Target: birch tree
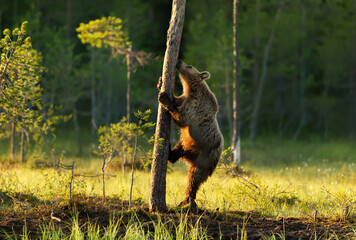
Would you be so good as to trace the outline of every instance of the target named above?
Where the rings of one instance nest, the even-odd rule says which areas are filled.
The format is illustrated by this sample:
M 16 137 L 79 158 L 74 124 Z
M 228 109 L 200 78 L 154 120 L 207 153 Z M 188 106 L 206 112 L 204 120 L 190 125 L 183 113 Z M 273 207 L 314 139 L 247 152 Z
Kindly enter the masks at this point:
M 237 168 L 240 166 L 241 157 L 240 136 L 240 119 L 239 112 L 240 114 L 239 99 L 239 60 L 238 56 L 239 52 L 238 45 L 238 6 L 239 0 L 234 0 L 233 3 L 233 54 L 234 58 L 233 65 L 233 130 L 232 135 L 231 148 L 233 156 L 232 157 L 233 161 Z
M 284 4 L 285 3 L 281 0 L 277 11 L 275 17 L 273 26 L 267 42 L 264 50 L 262 64 L 262 71 L 259 79 L 259 83 L 253 106 L 252 118 L 250 126 L 250 139 L 253 143 L 255 139 L 257 134 L 258 120 L 261 102 L 265 84 L 267 75 L 268 65 L 268 61 L 270 54 L 270 50 L 274 40 L 277 26 L 283 9 Z
M 100 19 L 93 20 L 85 24 L 81 22 L 80 26 L 76 29 L 78 33 L 78 38 L 80 38 L 83 44 L 87 43 L 96 48 L 109 47 L 112 49 L 112 56 L 116 57 L 119 55 L 124 55 L 127 63 L 127 87 L 126 100 L 127 118 L 128 124 L 130 121 L 130 114 L 131 108 L 130 104 L 131 100 L 131 76 L 133 69 L 133 63 L 137 63 L 141 66 L 147 64 L 147 60 L 150 55 L 143 51 L 133 51 L 132 44 L 129 40 L 128 34 L 123 30 L 122 19 L 110 16 L 108 18 L 104 17 Z

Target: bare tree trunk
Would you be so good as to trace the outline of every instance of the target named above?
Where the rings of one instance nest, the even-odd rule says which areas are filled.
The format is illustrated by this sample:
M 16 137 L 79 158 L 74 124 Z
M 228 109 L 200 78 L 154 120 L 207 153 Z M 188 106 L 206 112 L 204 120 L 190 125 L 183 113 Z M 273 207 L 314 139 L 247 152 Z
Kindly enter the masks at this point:
M 280 138 L 283 136 L 284 132 L 284 119 L 286 110 L 283 107 L 283 103 L 282 105 L 283 99 L 283 95 L 285 92 L 285 80 L 284 78 L 280 76 L 277 81 L 277 86 L 275 96 L 276 94 L 275 101 L 275 115 L 277 116 L 278 120 L 278 128 L 277 126 L 278 137 Z
M 10 154 L 11 160 L 14 160 L 15 156 L 15 141 L 16 129 L 16 125 L 14 121 L 11 124 L 11 131 L 10 148 Z
M 253 74 L 253 89 L 255 92 L 255 88 L 256 90 L 258 84 L 259 68 L 260 48 L 260 13 L 261 9 L 260 5 L 260 0 L 256 0 L 256 8 L 255 27 L 255 37 L 254 56 L 255 60 Z
M 234 78 L 233 85 L 233 129 L 231 145 L 232 155 L 232 159 L 236 167 L 239 168 L 241 160 L 240 134 L 240 121 L 239 94 L 239 58 L 238 53 L 239 55 L 238 42 L 238 6 L 239 0 L 234 0 L 233 3 L 233 56 L 234 54 L 233 71 Z
M 96 125 L 97 121 L 96 112 L 96 101 L 95 86 L 96 88 L 95 79 L 95 54 L 93 48 L 91 51 L 91 63 L 92 71 L 91 88 L 91 133 L 93 140 L 94 141 L 96 134 Z
M 70 39 L 72 34 L 72 0 L 67 0 L 67 32 L 66 34 L 68 39 Z
M 150 206 L 150 211 L 156 211 L 163 212 L 167 210 L 166 203 L 166 180 L 167 162 L 169 150 L 169 143 L 171 118 L 168 112 L 159 104 L 156 128 L 154 149 L 153 152 L 153 159 L 151 171 L 151 184 L 149 204 Z M 165 92 L 169 95 L 171 99 L 173 98 L 175 78 L 176 69 L 175 69 L 178 56 L 182 33 L 184 22 L 186 0 L 173 0 L 170 24 L 167 35 L 167 44 L 163 67 L 161 91 Z M 161 146 L 160 141 L 163 137 L 164 141 Z
M 267 73 L 267 64 L 269 56 L 270 49 L 274 40 L 276 29 L 277 26 L 281 15 L 284 3 L 283 1 L 280 1 L 279 7 L 276 14 L 274 24 L 272 31 L 270 35 L 264 51 L 262 66 L 262 72 L 259 81 L 259 83 L 257 91 L 255 98 L 252 115 L 252 118 L 250 126 L 250 139 L 253 143 L 254 142 L 257 134 L 257 130 L 258 118 L 260 107 L 262 97 Z
M 2 14 L 3 12 L 1 11 L 4 11 L 0 9 L 0 29 L 3 29 L 2 24 Z
M 127 161 L 127 157 L 126 153 L 127 155 L 126 149 L 125 147 L 122 151 L 123 156 L 122 169 L 124 175 L 126 171 Z
M 57 85 L 55 82 L 51 87 L 50 101 L 49 99 L 50 103 L 50 105 L 53 106 L 55 105 L 55 99 L 57 87 Z
M 136 131 L 134 146 L 132 158 L 132 162 L 131 179 L 130 189 L 129 202 L 129 209 L 131 209 L 132 203 L 132 196 L 134 180 L 134 175 L 135 161 L 137 150 L 137 146 L 138 132 Z
M 350 71 L 349 86 L 350 84 L 349 91 L 350 100 L 349 109 L 348 128 L 349 134 L 349 138 L 350 140 L 354 140 L 356 135 L 355 130 L 356 115 L 355 111 L 356 107 L 356 85 L 355 87 L 356 81 L 356 70 L 355 65 L 356 67 L 356 61 L 355 57 L 354 57 L 350 65 Z M 356 23 L 355 19 L 356 13 L 356 0 L 354 3 L 354 23 Z M 352 55 L 356 57 L 356 47 L 355 44 L 352 50 L 354 54 Z M 355 27 L 352 33 L 355 40 L 356 37 L 356 29 Z
M 324 107 L 322 110 L 322 122 L 324 129 L 324 138 L 327 139 L 328 139 L 329 135 L 329 110 L 330 106 L 328 105 L 329 89 L 329 84 L 327 81 L 327 79 L 324 79 L 324 83 L 323 98 L 325 106 Z
M 76 108 L 74 104 L 72 111 L 73 111 L 73 122 L 74 124 L 77 137 L 78 149 L 78 155 L 82 155 L 83 152 L 82 147 L 81 135 L 79 122 L 78 119 L 78 113 Z
M 24 128 L 21 132 L 21 140 L 20 147 L 21 159 L 21 163 L 24 163 L 25 161 L 25 135 L 26 131 Z
M 225 106 L 226 108 L 228 125 L 229 137 L 232 137 L 233 133 L 232 129 L 233 129 L 232 111 L 231 102 L 231 92 L 230 94 L 231 87 L 230 76 L 229 78 L 228 58 L 226 58 L 225 65 L 225 87 Z
M 131 58 L 129 54 L 126 55 L 127 71 L 127 84 L 126 101 L 126 113 L 127 123 L 130 123 L 130 119 L 131 105 L 130 106 L 131 98 L 131 79 L 132 67 Z M 132 47 L 130 45 L 129 51 L 131 51 Z
M 102 171 L 102 184 L 103 198 L 103 202 L 107 201 L 106 200 L 105 185 L 105 172 L 107 163 L 105 155 L 104 157 L 103 155 Z
M 300 85 L 299 83 L 300 99 L 300 118 L 299 125 L 294 135 L 293 139 L 296 141 L 301 131 L 306 124 L 306 108 L 305 91 L 304 87 L 306 80 L 306 76 L 304 62 L 302 68 L 300 75 L 301 73 Z
M 300 66 L 300 70 L 301 68 L 300 75 L 299 89 L 300 97 L 300 118 L 299 125 L 294 135 L 293 139 L 296 140 L 298 137 L 301 131 L 304 127 L 306 124 L 306 99 L 305 101 L 306 96 L 304 95 L 306 95 L 304 87 L 306 81 L 306 77 L 305 54 L 306 43 L 305 39 L 303 39 L 301 49 L 301 54 L 300 59 L 301 57 Z M 301 10 L 302 13 L 301 18 L 301 26 L 305 26 L 303 25 L 305 24 L 306 12 L 304 5 Z M 301 34 L 303 34 L 304 28 L 304 27 L 301 30 Z
M 108 127 L 111 121 L 112 109 L 112 77 L 112 68 L 110 64 L 109 69 L 108 86 L 107 106 L 106 105 L 107 109 L 106 111 L 107 113 L 106 124 Z
M 350 140 L 354 140 L 355 138 L 355 124 L 356 116 L 355 112 L 356 106 L 356 93 L 355 95 L 356 90 L 355 83 L 356 75 L 354 72 L 350 77 L 350 87 L 349 94 L 350 100 L 348 122 L 348 126 L 349 138 Z

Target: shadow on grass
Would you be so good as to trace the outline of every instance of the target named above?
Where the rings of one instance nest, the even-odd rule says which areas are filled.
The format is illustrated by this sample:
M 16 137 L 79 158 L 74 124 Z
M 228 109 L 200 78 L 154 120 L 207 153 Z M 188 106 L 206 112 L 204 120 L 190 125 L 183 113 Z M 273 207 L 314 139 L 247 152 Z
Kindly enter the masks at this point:
M 135 231 L 152 236 L 159 231 L 173 239 L 192 236 L 191 234 L 195 232 L 210 239 L 236 239 L 246 235 L 248 239 L 269 238 L 275 236 L 282 236 L 286 239 L 312 239 L 316 236 L 328 239 L 332 236 L 342 238 L 355 237 L 355 233 L 352 227 L 352 221 L 334 221 L 330 219 L 322 218 L 317 219 L 288 217 L 266 218 L 254 211 L 228 211 L 224 212 L 207 210 L 202 209 L 198 214 L 190 214 L 186 208 L 170 208 L 168 212 L 163 214 L 155 213 L 150 213 L 147 205 L 141 202 L 135 202 L 130 210 L 128 201 L 124 201 L 114 198 L 110 198 L 104 203 L 100 197 L 90 197 L 76 196 L 71 202 L 58 202 L 54 204 L 50 204 L 43 202 L 34 206 L 30 209 L 22 206 L 14 210 L 0 209 L 0 238 L 13 238 L 24 235 L 24 228 L 31 240 L 41 238 L 44 230 L 49 226 L 56 231 L 60 231 L 61 236 L 71 236 L 75 228 L 85 235 L 94 229 L 97 235 L 105 235 L 107 231 L 115 226 L 115 239 L 127 235 L 134 227 Z M 13 199 L 6 197 L 6 193 L 0 192 L 1 200 L 10 204 Z M 30 203 L 37 203 L 42 201 L 33 198 Z M 30 201 L 31 196 L 25 199 L 18 195 L 19 199 Z

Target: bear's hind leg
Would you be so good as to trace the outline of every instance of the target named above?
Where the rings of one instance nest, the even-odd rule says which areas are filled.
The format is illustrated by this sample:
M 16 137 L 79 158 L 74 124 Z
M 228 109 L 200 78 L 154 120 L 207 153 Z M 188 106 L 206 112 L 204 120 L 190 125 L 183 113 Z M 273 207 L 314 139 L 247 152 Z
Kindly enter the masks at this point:
M 188 185 L 186 191 L 186 198 L 178 205 L 181 207 L 189 203 L 190 205 L 190 210 L 193 212 L 197 213 L 198 209 L 197 205 L 195 201 L 197 192 L 202 183 L 206 181 L 209 176 L 211 171 L 207 169 L 202 169 L 192 165 L 189 170 L 188 177 Z

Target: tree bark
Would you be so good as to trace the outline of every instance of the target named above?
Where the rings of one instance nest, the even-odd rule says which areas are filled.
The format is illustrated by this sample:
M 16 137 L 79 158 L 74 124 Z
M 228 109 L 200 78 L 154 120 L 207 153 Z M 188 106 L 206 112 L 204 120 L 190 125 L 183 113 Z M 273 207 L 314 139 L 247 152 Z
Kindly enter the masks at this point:
M 350 102 L 349 107 L 348 126 L 349 138 L 350 140 L 354 140 L 356 135 L 355 129 L 356 115 L 355 111 L 356 107 L 356 85 L 355 87 L 356 79 L 356 70 L 354 66 L 356 66 L 356 58 L 353 58 L 350 65 L 349 90 Z M 356 47 L 355 44 L 352 50 L 354 54 L 352 55 L 356 57 Z M 356 0 L 354 3 L 354 16 L 356 16 Z M 352 33 L 355 39 L 356 37 L 356 30 L 355 27 Z
M 255 38 L 254 51 L 253 55 L 255 59 L 254 67 L 253 68 L 253 91 L 254 89 L 254 92 L 257 87 L 258 83 L 259 69 L 260 49 L 260 15 L 261 9 L 260 4 L 261 6 L 260 0 L 256 0 L 256 7 L 255 26 Z
M 109 126 L 111 122 L 112 110 L 112 77 L 112 68 L 110 64 L 109 69 L 108 86 L 108 91 L 107 102 L 106 109 L 107 107 L 106 113 L 107 111 L 106 125 Z
M 74 103 L 74 105 L 72 110 L 73 112 L 73 122 L 74 124 L 77 137 L 78 149 L 78 155 L 82 155 L 83 152 L 81 137 L 80 127 L 78 119 L 78 112 L 76 107 Z
M 25 161 L 25 130 L 24 128 L 21 132 L 21 138 L 20 149 L 21 159 L 21 163 L 24 163 Z
M 239 100 L 239 58 L 238 53 L 239 55 L 238 42 L 238 6 L 239 0 L 234 0 L 233 3 L 233 54 L 234 58 L 233 65 L 233 73 L 234 77 L 233 86 L 233 129 L 231 145 L 232 155 L 232 159 L 236 167 L 239 168 L 241 160 L 240 136 L 240 118 L 239 113 L 240 115 Z
M 11 124 L 11 131 L 10 148 L 10 154 L 11 160 L 14 160 L 15 156 L 15 141 L 16 129 L 16 125 L 14 121 Z
M 250 128 L 250 139 L 253 143 L 254 142 L 257 134 L 257 130 L 258 118 L 260 107 L 262 97 L 265 83 L 266 79 L 267 71 L 268 66 L 267 65 L 268 62 L 270 49 L 274 40 L 276 29 L 277 26 L 282 12 L 283 6 L 284 5 L 283 1 L 280 1 L 279 7 L 276 14 L 273 28 L 270 35 L 266 45 L 265 48 L 263 58 L 262 66 L 262 70 L 256 95 L 253 108 L 252 117 Z
M 66 36 L 67 34 L 67 39 L 70 39 L 72 34 L 72 0 L 67 0 L 67 17 L 66 15 L 67 19 L 67 31 Z
M 305 37 L 302 41 L 300 61 L 300 80 L 299 84 L 300 102 L 300 114 L 299 125 L 294 135 L 293 140 L 297 140 L 301 131 L 305 126 L 307 121 L 306 120 L 307 113 L 306 110 L 306 93 L 304 85 L 305 85 L 306 79 L 306 74 L 305 53 L 306 45 L 306 40 Z M 306 10 L 304 6 L 302 6 L 301 13 L 301 19 L 300 23 L 302 27 L 301 31 L 300 29 L 301 34 L 303 34 L 305 22 L 306 16 Z
M 126 100 L 126 113 L 127 123 L 130 123 L 131 118 L 130 120 L 131 104 L 130 106 L 131 98 L 131 77 L 132 69 L 131 56 L 128 54 L 126 54 L 127 72 L 127 83 Z M 131 51 L 131 47 L 130 45 L 129 51 Z
M 93 49 L 91 51 L 91 65 L 92 69 L 91 86 L 91 133 L 93 141 L 95 141 L 96 131 L 96 125 L 97 121 L 96 112 L 96 95 L 95 90 L 96 86 L 95 81 L 95 53 Z
M 225 100 L 226 116 L 228 123 L 228 127 L 229 137 L 231 138 L 233 135 L 233 120 L 232 109 L 231 90 L 231 82 L 229 74 L 229 70 L 228 65 L 229 65 L 228 58 L 226 58 L 225 63 L 224 69 L 225 81 Z
M 150 206 L 150 211 L 155 211 L 164 212 L 167 210 L 166 203 L 166 180 L 167 162 L 169 150 L 170 124 L 171 118 L 168 112 L 159 103 L 157 119 L 154 148 L 153 151 L 153 159 L 151 171 L 151 184 L 149 204 Z M 170 24 L 167 35 L 166 49 L 163 67 L 161 91 L 165 92 L 169 95 L 171 99 L 173 98 L 175 78 L 176 69 L 175 68 L 178 56 L 182 33 L 184 22 L 186 0 L 173 0 Z M 160 143 L 160 139 L 165 139 L 161 145 Z

